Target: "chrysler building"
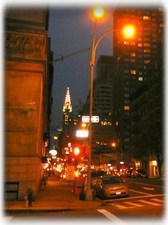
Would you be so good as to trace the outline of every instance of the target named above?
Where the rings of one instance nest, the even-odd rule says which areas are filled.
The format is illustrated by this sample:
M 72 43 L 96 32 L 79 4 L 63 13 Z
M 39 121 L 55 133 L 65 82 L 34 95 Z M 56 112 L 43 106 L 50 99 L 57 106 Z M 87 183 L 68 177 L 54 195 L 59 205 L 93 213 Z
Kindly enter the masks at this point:
M 63 107 L 64 119 L 63 123 L 66 125 L 68 124 L 70 117 L 69 119 L 71 112 L 72 114 L 72 108 L 71 99 L 69 87 L 67 87 L 67 89 L 64 103 Z

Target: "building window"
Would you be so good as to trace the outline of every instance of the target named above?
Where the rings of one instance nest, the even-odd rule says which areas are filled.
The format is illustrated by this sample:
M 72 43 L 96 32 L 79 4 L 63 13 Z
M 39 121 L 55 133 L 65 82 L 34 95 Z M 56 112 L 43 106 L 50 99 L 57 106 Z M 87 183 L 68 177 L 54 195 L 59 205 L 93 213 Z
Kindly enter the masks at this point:
M 126 104 L 129 104 L 129 100 L 124 100 L 125 105 Z
M 151 17 L 149 16 L 143 16 L 143 20 L 151 20 Z
M 133 51 L 131 54 L 131 57 L 135 57 L 136 55 L 135 51 L 134 53 Z
M 152 51 L 149 49 L 144 49 L 144 53 L 150 53 Z
M 139 82 L 140 81 L 143 81 L 143 77 L 138 77 Z
M 136 75 L 136 70 L 131 70 L 131 74 L 134 75 Z
M 150 38 L 144 38 L 144 41 L 149 42 L 150 40 Z
M 129 70 L 124 70 L 124 73 L 129 73 Z
M 150 61 L 151 60 L 144 60 L 144 64 L 148 64 Z
M 151 46 L 150 43 L 146 43 L 148 42 L 144 43 L 144 47 L 150 47 Z
M 125 105 L 124 108 L 125 111 L 129 111 L 130 109 L 131 108 L 127 105 Z
M 129 58 L 124 58 L 125 63 L 126 62 L 129 62 Z

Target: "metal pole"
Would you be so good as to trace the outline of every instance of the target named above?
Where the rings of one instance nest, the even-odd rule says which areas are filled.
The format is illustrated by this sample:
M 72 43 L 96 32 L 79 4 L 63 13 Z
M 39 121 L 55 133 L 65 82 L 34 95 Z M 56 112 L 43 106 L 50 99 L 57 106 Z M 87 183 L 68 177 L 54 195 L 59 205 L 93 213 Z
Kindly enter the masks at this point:
M 97 18 L 94 23 L 94 28 L 92 42 L 91 54 L 90 67 L 90 107 L 89 124 L 89 137 L 88 142 L 89 148 L 88 161 L 87 181 L 86 196 L 85 200 L 93 200 L 93 198 L 91 186 L 91 166 L 92 148 L 92 122 L 91 120 L 93 112 L 93 87 L 94 75 L 95 57 L 96 51 L 99 44 L 101 40 L 105 38 L 108 35 L 114 31 L 115 30 L 110 30 L 108 31 L 104 34 L 96 41 L 96 34 L 97 22 Z
M 92 148 L 92 122 L 91 120 L 93 112 L 93 86 L 94 74 L 95 56 L 95 44 L 96 32 L 97 20 L 95 20 L 94 27 L 92 42 L 91 56 L 90 67 L 90 105 L 89 122 L 89 137 L 88 141 L 89 147 L 88 164 L 87 181 L 86 198 L 84 199 L 88 200 L 92 200 L 93 198 L 91 186 L 91 166 Z

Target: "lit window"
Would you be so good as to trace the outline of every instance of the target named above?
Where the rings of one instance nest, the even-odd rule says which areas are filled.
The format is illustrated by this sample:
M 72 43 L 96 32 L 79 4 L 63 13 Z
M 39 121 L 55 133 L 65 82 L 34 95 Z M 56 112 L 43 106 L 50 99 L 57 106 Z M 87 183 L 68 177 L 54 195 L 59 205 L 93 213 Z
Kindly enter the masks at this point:
M 116 120 L 116 126 L 120 125 L 119 124 L 118 120 L 117 122 Z
M 148 64 L 150 61 L 151 60 L 144 60 L 144 64 Z
M 143 16 L 143 20 L 150 20 L 152 19 L 148 16 Z
M 150 47 L 151 46 L 150 43 L 144 43 L 144 47 Z
M 142 43 L 138 43 L 138 47 L 142 47 Z
M 134 75 L 136 75 L 136 70 L 131 70 L 131 74 Z
M 132 52 L 131 55 L 131 57 L 135 57 L 136 55 L 136 53 Z
M 143 77 L 138 77 L 139 82 L 140 81 L 143 81 Z
M 144 49 L 144 53 L 150 53 L 152 51 L 149 49 Z
M 124 110 L 129 111 L 130 109 L 131 108 L 127 105 L 125 105 L 124 108 Z

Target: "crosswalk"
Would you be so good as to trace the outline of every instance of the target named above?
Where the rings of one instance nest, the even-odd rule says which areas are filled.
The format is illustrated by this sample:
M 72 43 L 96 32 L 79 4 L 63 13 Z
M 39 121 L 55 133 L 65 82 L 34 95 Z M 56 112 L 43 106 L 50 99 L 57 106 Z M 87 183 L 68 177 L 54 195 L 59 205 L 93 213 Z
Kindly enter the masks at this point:
M 164 200 L 162 199 L 155 198 L 151 198 L 149 199 L 138 199 L 133 201 L 127 200 L 129 201 L 115 202 L 111 202 L 107 205 L 112 205 L 112 206 L 122 210 L 123 209 L 129 208 L 133 208 L 144 207 L 146 205 L 150 206 L 154 206 L 156 207 L 164 205 Z

